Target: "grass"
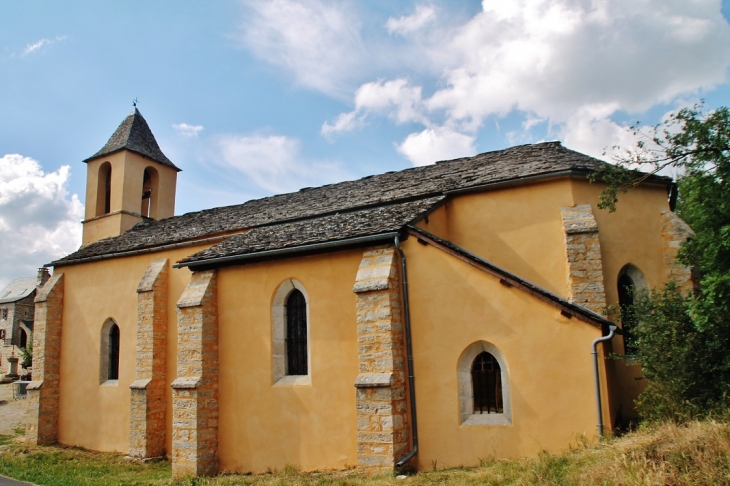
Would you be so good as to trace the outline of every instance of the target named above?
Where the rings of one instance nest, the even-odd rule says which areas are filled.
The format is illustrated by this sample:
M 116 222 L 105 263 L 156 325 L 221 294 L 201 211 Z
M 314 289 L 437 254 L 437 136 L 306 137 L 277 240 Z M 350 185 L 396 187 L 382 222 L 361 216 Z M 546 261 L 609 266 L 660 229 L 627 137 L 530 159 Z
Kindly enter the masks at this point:
M 580 441 L 569 450 L 558 454 L 542 453 L 535 457 L 512 460 L 482 459 L 480 467 L 446 469 L 423 472 L 398 479 L 390 475 L 369 477 L 356 470 L 301 472 L 293 467 L 286 467 L 283 471 L 253 475 L 220 475 L 213 478 L 194 478 L 172 479 L 169 462 L 129 463 L 119 454 L 91 452 L 76 448 L 31 446 L 21 441 L 19 437 L 0 436 L 0 474 L 42 485 L 118 485 L 222 486 L 244 484 L 322 486 L 331 485 L 374 486 L 394 484 L 415 485 L 449 484 L 454 485 L 715 485 L 730 484 L 730 423 L 705 421 L 682 425 L 666 424 L 644 428 L 620 438 L 608 439 L 598 444 Z

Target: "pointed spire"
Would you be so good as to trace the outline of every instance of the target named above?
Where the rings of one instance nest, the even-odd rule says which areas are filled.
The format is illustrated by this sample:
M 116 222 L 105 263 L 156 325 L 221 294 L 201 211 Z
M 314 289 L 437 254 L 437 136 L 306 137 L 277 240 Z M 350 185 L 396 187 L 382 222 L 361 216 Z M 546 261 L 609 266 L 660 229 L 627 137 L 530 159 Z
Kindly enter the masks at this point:
M 159 146 L 146 121 L 137 108 L 135 103 L 133 109 L 120 125 L 102 149 L 90 157 L 84 160 L 84 162 L 125 149 L 129 150 L 149 158 L 159 163 L 173 168 L 178 171 L 182 171 L 177 167 L 164 155 Z

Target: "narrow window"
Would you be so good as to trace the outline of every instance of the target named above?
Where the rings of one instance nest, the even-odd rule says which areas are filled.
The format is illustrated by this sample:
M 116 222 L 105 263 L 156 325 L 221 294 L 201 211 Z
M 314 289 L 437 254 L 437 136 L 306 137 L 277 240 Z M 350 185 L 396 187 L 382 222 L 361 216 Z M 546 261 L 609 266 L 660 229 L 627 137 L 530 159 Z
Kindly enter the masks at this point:
M 6 320 L 8 316 L 8 310 L 6 309 L 2 309 L 1 314 L 3 320 Z
M 141 212 L 142 216 L 147 217 L 151 217 L 152 195 L 152 183 L 150 173 L 148 169 L 145 169 L 143 177 L 143 186 L 142 199 Z
M 634 332 L 636 323 L 636 318 L 633 307 L 634 301 L 634 296 L 636 288 L 634 281 L 628 274 L 621 274 L 618 280 L 618 292 L 624 343 L 624 354 L 628 356 L 635 355 L 636 353 L 635 336 Z
M 306 303 L 303 293 L 296 289 L 290 293 L 287 299 L 286 306 L 286 319 L 287 375 L 308 375 L 307 338 L 307 320 Z
M 108 354 L 109 358 L 107 380 L 118 380 L 119 374 L 119 357 L 120 335 L 119 327 L 114 323 L 109 330 L 109 345 Z
M 111 211 L 111 168 L 110 166 L 107 172 L 106 171 L 105 184 L 104 210 L 104 214 L 109 214 Z
M 497 361 L 493 355 L 487 352 L 482 352 L 475 358 L 471 369 L 474 403 L 474 414 L 503 413 L 503 406 L 501 376 L 501 370 Z
M 100 216 L 111 213 L 111 196 L 112 174 L 111 164 L 108 162 L 104 162 L 99 168 L 97 181 L 96 216 Z

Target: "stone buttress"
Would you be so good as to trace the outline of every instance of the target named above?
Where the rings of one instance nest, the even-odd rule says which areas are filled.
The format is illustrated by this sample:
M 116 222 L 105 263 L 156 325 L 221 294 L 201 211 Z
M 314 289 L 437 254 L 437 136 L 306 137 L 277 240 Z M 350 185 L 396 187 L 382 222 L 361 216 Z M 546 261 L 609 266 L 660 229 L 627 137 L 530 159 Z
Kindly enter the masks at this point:
M 27 387 L 26 440 L 36 444 L 52 444 L 57 442 L 58 438 L 60 370 L 61 336 L 63 310 L 64 288 L 63 274 L 55 274 L 38 291 L 35 301 L 35 317 L 33 339 L 33 380 Z
M 177 328 L 178 332 L 177 355 L 177 378 L 173 381 L 172 470 L 174 476 L 193 476 L 212 475 L 218 472 L 218 377 L 219 367 L 218 346 L 217 273 L 213 270 L 192 273 L 190 282 L 177 303 Z
M 138 286 L 136 379 L 131 385 L 129 456 L 137 458 L 146 458 L 165 456 L 166 414 L 166 356 L 168 317 L 167 307 L 168 293 L 168 260 L 164 259 L 151 262 Z
M 664 264 L 666 271 L 667 279 L 676 281 L 679 287 L 686 292 L 691 292 L 694 287 L 694 283 L 691 269 L 677 262 L 677 256 L 680 246 L 695 235 L 692 229 L 680 218 L 673 212 L 669 210 L 661 210 L 662 229 L 663 251 Z
M 357 433 L 358 466 L 375 471 L 392 471 L 396 462 L 407 454 L 409 449 L 409 438 L 406 391 L 405 339 L 404 334 L 400 273 L 396 248 L 391 246 L 368 249 L 364 251 L 353 290 L 356 294 L 359 373 L 356 381 Z
M 573 207 L 561 207 L 560 209 L 565 235 L 568 269 L 567 275 L 568 281 L 569 299 L 575 303 L 599 314 L 606 309 L 606 297 L 604 283 L 601 249 L 597 224 L 590 205 L 578 205 Z

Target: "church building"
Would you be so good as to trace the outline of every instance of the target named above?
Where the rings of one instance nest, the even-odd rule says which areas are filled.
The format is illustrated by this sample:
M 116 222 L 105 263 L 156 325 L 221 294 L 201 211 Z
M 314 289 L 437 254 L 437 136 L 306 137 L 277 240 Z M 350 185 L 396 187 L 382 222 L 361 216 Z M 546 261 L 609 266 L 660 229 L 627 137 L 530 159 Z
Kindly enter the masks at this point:
M 39 444 L 59 443 L 102 451 L 118 451 L 136 458 L 168 457 L 175 475 L 210 475 L 219 472 L 260 472 L 292 466 L 305 470 L 359 467 L 375 471 L 479 464 L 480 458 L 510 458 L 566 449 L 579 435 L 591 439 L 635 417 L 633 401 L 642 389 L 641 368 L 631 358 L 631 328 L 622 333 L 608 307 L 627 303 L 631 289 L 659 287 L 671 278 L 690 286 L 690 270 L 675 265 L 676 251 L 692 232 L 673 212 L 667 196 L 675 189 L 671 179 L 655 176 L 623 196 L 615 213 L 596 209 L 603 183 L 589 183 L 587 176 L 606 163 L 550 142 L 522 146 L 176 216 L 174 208 L 178 167 L 163 154 L 141 113 L 135 107 L 101 150 L 88 158 L 83 244 L 79 250 L 52 263 L 53 274 L 35 297 L 33 381 L 28 387 L 27 439 Z M 625 355 L 626 359 L 604 359 L 609 352 Z

